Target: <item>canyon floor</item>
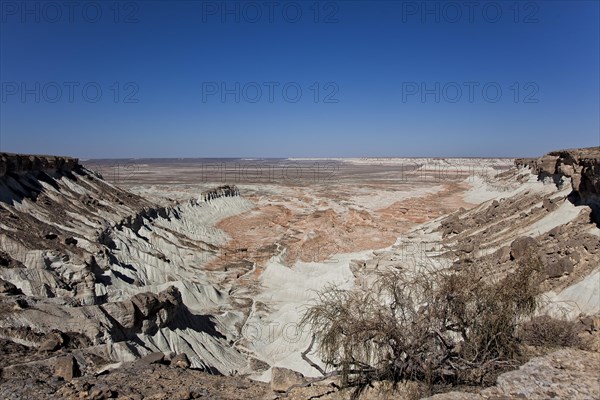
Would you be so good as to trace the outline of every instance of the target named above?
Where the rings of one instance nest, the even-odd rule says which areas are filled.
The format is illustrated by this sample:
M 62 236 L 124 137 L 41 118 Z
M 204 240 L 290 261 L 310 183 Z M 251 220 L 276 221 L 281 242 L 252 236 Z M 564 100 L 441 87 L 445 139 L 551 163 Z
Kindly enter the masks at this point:
M 545 312 L 579 322 L 587 348 L 543 351 L 510 377 L 501 374 L 495 387 L 436 395 L 442 398 L 599 398 L 598 331 L 600 327 L 600 232 L 596 208 L 598 188 L 598 149 L 591 155 L 559 155 L 515 164 L 513 159 L 490 159 L 140 160 L 51 160 L 5 155 L 0 187 L 0 279 L 1 398 L 226 398 L 349 398 L 334 378 L 310 385 L 326 367 L 312 343 L 312 333 L 299 323 L 307 307 L 314 303 L 318 291 L 332 284 L 348 289 L 366 284 L 377 271 L 400 265 L 418 268 L 424 264 L 442 269 L 476 261 L 502 272 L 514 268 L 519 259 L 518 238 L 533 238 L 525 252 L 537 252 L 544 261 Z M 377 387 L 365 392 L 366 399 L 385 396 Z M 408 398 L 408 387 L 389 398 Z M 576 389 L 569 381 L 581 382 Z

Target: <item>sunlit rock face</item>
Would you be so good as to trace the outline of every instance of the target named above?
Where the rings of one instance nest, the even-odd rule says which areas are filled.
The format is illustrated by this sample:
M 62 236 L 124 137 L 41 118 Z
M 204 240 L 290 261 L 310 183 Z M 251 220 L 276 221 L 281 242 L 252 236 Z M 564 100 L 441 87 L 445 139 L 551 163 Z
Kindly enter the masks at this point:
M 0 177 L 10 173 L 21 174 L 25 173 L 49 171 L 52 170 L 67 172 L 71 171 L 79 166 L 78 159 L 69 157 L 51 156 L 28 155 L 24 155 L 8 153 L 0 153 Z
M 551 152 L 537 159 L 518 159 L 514 162 L 519 166 L 530 166 L 535 173 L 539 175 L 540 179 L 550 177 L 558 182 L 564 177 L 570 178 L 573 191 L 584 203 L 600 207 L 600 146 L 582 149 L 564 150 Z
M 156 204 L 105 181 L 70 158 L 2 154 L 3 175 L 0 179 L 0 239 L 1 255 L 0 276 L 6 301 L 18 308 L 0 323 L 0 329 L 14 329 L 18 332 L 27 327 L 41 334 L 55 329 L 81 335 L 95 348 L 90 350 L 109 360 L 130 360 L 152 351 L 187 351 L 193 366 L 226 372 L 247 370 L 248 359 L 228 345 L 228 337 L 236 333 L 236 324 L 240 324 L 244 314 L 226 292 L 228 275 L 242 275 L 249 266 L 242 266 L 228 274 L 211 276 L 201 268 L 217 256 L 219 245 L 227 240 L 226 234 L 213 227 L 213 222 L 250 208 L 251 204 L 239 196 L 213 199 L 211 203 L 192 201 Z

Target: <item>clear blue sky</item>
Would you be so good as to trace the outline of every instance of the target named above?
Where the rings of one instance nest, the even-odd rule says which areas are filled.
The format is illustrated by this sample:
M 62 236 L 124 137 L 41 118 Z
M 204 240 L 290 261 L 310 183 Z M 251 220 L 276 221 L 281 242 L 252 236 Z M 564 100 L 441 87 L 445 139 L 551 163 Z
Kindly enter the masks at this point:
M 471 8 L 463 2 L 427 2 L 428 10 L 422 10 L 423 2 L 361 1 L 318 2 L 308 1 L 284 2 L 160 1 L 144 0 L 135 2 L 77 1 L 71 8 L 60 2 L 1 0 L 0 75 L 2 90 L 0 117 L 1 151 L 74 155 L 82 158 L 187 157 L 534 156 L 554 149 L 600 145 L 599 1 L 475 2 Z

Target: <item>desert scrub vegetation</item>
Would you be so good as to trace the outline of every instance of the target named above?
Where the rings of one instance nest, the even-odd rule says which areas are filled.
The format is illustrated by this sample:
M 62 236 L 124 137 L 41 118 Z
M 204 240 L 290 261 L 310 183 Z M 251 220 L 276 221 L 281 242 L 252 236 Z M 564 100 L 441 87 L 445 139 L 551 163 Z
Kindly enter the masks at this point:
M 520 324 L 535 313 L 539 286 L 539 261 L 527 259 L 512 272 L 496 277 L 490 269 L 475 265 L 458 270 L 447 269 L 435 270 L 424 268 L 417 271 L 398 268 L 379 273 L 369 287 L 344 290 L 331 286 L 320 292 L 315 303 L 308 307 L 302 323 L 310 325 L 323 360 L 328 367 L 340 375 L 343 385 L 363 388 L 375 381 L 413 381 L 421 383 L 431 392 L 436 386 L 459 385 L 491 385 L 498 374 L 519 365 L 523 361 L 519 333 Z
M 520 335 L 524 343 L 532 346 L 553 349 L 563 347 L 573 347 L 583 349 L 587 349 L 586 343 L 579 335 L 582 329 L 581 324 L 577 322 L 554 318 L 548 315 L 539 315 L 522 324 Z

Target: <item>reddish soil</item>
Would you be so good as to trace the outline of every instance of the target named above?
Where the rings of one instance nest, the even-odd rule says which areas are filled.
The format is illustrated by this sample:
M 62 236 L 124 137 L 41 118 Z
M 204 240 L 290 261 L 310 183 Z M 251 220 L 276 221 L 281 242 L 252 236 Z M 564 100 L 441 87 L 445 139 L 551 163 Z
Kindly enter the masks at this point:
M 467 185 L 458 183 L 446 183 L 440 192 L 419 197 L 411 197 L 395 202 L 387 207 L 369 210 L 352 204 L 347 204 L 344 190 L 329 190 L 325 193 L 315 191 L 313 197 L 298 193 L 298 198 L 304 207 L 286 206 L 283 199 L 278 199 L 271 196 L 249 196 L 258 206 L 247 212 L 221 221 L 217 226 L 229 234 L 232 239 L 226 246 L 225 252 L 233 257 L 225 262 L 231 262 L 237 256 L 257 263 L 258 267 L 264 266 L 267 260 L 278 253 L 276 243 L 287 249 L 286 262 L 291 265 L 295 260 L 310 261 L 323 261 L 334 254 L 384 248 L 393 244 L 397 238 L 416 224 L 428 221 L 463 207 L 468 208 L 472 205 L 462 200 L 462 194 L 468 189 Z M 323 208 L 333 203 L 336 207 Z M 222 257 L 214 267 L 223 262 Z M 378 196 L 377 191 L 373 191 L 373 196 Z

